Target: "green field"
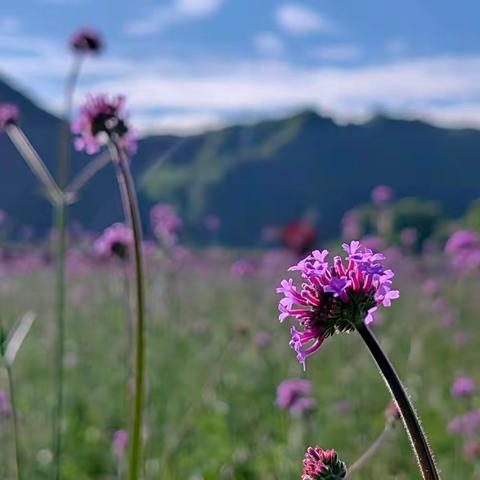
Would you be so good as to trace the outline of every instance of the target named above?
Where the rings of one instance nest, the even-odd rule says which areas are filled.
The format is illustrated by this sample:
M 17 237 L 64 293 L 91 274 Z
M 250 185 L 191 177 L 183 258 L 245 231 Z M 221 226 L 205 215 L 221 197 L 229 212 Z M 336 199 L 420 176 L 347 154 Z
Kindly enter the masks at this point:
M 216 479 L 299 479 L 305 446 L 313 444 L 335 449 L 349 465 L 378 437 L 384 426 L 384 410 L 390 398 L 369 354 L 357 334 L 331 337 L 316 355 L 310 358 L 305 375 L 288 346 L 289 327 L 278 323 L 276 285 L 285 275 L 290 259 L 279 257 L 268 268 L 257 253 L 258 271 L 247 278 L 234 277 L 230 269 L 235 253 L 214 250 L 193 252 L 190 259 L 176 264 L 159 257 L 148 262 L 148 370 L 145 433 L 145 479 L 211 480 Z M 445 480 L 470 479 L 480 475 L 480 463 L 465 459 L 463 438 L 447 433 L 447 424 L 452 418 L 478 406 L 478 398 L 453 399 L 449 390 L 456 375 L 462 373 L 478 378 L 479 350 L 478 338 L 479 278 L 472 275 L 458 281 L 444 268 L 443 259 L 410 259 L 402 257 L 396 262 L 397 284 L 402 296 L 388 311 L 382 311 L 382 322 L 374 330 L 399 371 L 418 410 Z M 125 271 L 117 264 L 70 270 L 67 326 L 63 473 L 65 480 L 123 479 L 127 458 L 117 459 L 111 447 L 115 430 L 128 429 L 131 398 L 128 387 L 131 369 Z M 14 369 L 25 479 L 50 479 L 52 406 L 54 309 L 52 269 L 48 266 L 27 268 L 25 272 L 2 270 L 0 280 L 0 313 L 4 326 L 11 325 L 28 310 L 36 312 L 36 321 L 17 358 Z M 420 478 L 406 436 L 400 424 L 382 449 L 355 478 L 362 479 L 411 479 Z M 317 407 L 309 416 L 296 417 L 275 407 L 276 388 L 283 379 L 299 377 L 311 379 Z M 421 286 L 432 275 L 442 283 L 441 295 L 459 316 L 455 326 L 445 327 Z M 0 478 L 13 479 L 15 471 L 11 417 L 0 418 Z M 7 390 L 6 377 L 2 371 L 0 389 Z

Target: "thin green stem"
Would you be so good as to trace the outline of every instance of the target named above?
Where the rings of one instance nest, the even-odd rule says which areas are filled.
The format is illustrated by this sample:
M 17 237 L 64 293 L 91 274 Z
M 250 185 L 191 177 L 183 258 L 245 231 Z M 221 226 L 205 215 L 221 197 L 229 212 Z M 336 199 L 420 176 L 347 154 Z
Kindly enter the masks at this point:
M 347 472 L 347 479 L 349 480 L 369 462 L 380 450 L 388 439 L 390 438 L 392 430 L 391 428 L 386 427 L 382 432 L 369 447 L 350 467 Z
M 427 441 L 426 436 L 422 429 L 420 422 L 405 390 L 394 368 L 385 354 L 374 336 L 365 324 L 361 323 L 356 328 L 370 352 L 375 361 L 394 400 L 399 410 L 413 449 L 417 459 L 420 471 L 424 480 L 439 480 L 440 477 L 435 464 L 433 456 Z
M 112 138 L 110 147 L 112 158 L 116 167 L 118 182 L 127 221 L 133 231 L 133 258 L 135 277 L 136 319 L 135 344 L 135 383 L 133 419 L 130 437 L 130 451 L 129 480 L 138 480 L 142 451 L 142 431 L 144 402 L 145 364 L 145 291 L 142 252 L 142 231 L 140 214 L 137 197 L 127 158 L 123 149 L 115 138 Z
M 55 351 L 55 402 L 53 420 L 53 464 L 54 480 L 61 479 L 62 432 L 64 404 L 64 354 L 65 332 L 65 299 L 66 289 L 65 284 L 66 280 L 65 275 L 66 227 L 66 207 L 63 203 L 55 206 L 55 220 L 57 240 L 56 273 L 56 286 L 56 328 Z
M 18 480 L 22 480 L 22 471 L 21 467 L 22 463 L 21 458 L 21 450 L 19 434 L 18 419 L 18 415 L 16 401 L 16 392 L 14 383 L 13 372 L 11 366 L 7 364 L 6 369 L 8 380 L 9 390 L 10 404 L 12 415 L 12 420 L 14 440 L 15 450 L 15 455 L 17 475 Z

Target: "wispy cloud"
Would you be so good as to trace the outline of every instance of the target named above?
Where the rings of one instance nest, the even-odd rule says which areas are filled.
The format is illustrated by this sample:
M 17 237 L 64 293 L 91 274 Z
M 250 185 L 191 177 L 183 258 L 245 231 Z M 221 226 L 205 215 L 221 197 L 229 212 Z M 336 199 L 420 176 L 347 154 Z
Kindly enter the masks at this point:
M 289 33 L 297 35 L 301 35 L 319 32 L 330 32 L 335 29 L 333 23 L 330 19 L 316 11 L 296 3 L 288 3 L 280 6 L 276 12 L 276 21 L 280 27 Z
M 279 55 L 284 52 L 285 46 L 283 42 L 279 36 L 272 32 L 261 32 L 254 37 L 254 46 L 261 54 L 269 56 L 275 56 Z
M 327 60 L 315 66 L 301 65 L 267 56 L 256 60 L 209 59 L 198 57 L 188 61 L 174 57 L 140 59 L 129 57 L 98 57 L 85 63 L 77 99 L 82 99 L 87 92 L 126 93 L 131 111 L 145 129 L 151 120 L 154 129 L 169 130 L 194 130 L 253 115 L 260 116 L 275 112 L 284 112 L 304 106 L 313 106 L 332 113 L 337 119 L 364 117 L 375 108 L 382 107 L 396 114 L 410 114 L 451 125 L 480 125 L 480 54 L 468 56 L 448 56 L 402 59 L 371 65 L 343 65 Z M 60 106 L 64 78 L 71 59 L 65 49 L 44 38 L 0 35 L 0 63 L 2 70 L 30 88 L 54 109 Z
M 334 61 L 350 61 L 359 59 L 363 54 L 363 49 L 356 45 L 352 44 L 330 44 L 328 45 L 324 45 L 315 49 L 311 51 L 311 57 L 321 60 Z
M 222 4 L 224 0 L 175 0 L 170 5 L 159 7 L 152 12 L 147 16 L 128 23 L 125 27 L 125 34 L 133 36 L 146 36 L 160 32 L 176 24 L 203 18 L 210 16 L 218 10 Z

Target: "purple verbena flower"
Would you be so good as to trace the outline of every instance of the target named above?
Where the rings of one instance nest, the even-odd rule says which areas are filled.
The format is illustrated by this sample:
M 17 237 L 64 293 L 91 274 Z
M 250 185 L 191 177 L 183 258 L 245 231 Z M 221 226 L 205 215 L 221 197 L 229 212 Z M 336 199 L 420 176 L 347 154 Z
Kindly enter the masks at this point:
M 374 188 L 371 193 L 371 197 L 373 202 L 377 205 L 384 205 L 389 203 L 393 198 L 394 194 L 392 188 L 385 185 L 381 185 Z
M 277 388 L 277 395 L 276 404 L 281 410 L 286 410 L 295 415 L 300 415 L 308 413 L 315 409 L 316 403 L 314 399 L 310 397 L 312 387 L 310 381 L 305 379 L 286 379 Z
M 125 261 L 128 257 L 129 250 L 133 242 L 133 233 L 131 229 L 123 224 L 119 223 L 115 223 L 104 230 L 101 236 L 96 239 L 93 246 L 95 252 L 99 257 L 106 258 L 117 257 Z
M 457 398 L 471 396 L 475 391 L 476 387 L 475 383 L 473 379 L 469 377 L 461 375 L 456 378 L 453 383 L 451 387 L 451 393 L 453 397 Z
M 134 154 L 137 148 L 136 135 L 129 127 L 126 120 L 125 109 L 125 97 L 120 95 L 111 98 L 106 95 L 90 95 L 80 109 L 77 117 L 72 123 L 72 133 L 79 135 L 75 140 L 75 148 L 78 150 L 84 150 L 89 154 L 94 154 L 98 152 L 100 148 L 108 143 L 109 138 L 113 137 L 125 150 L 130 155 Z
M 8 125 L 15 124 L 18 122 L 19 115 L 19 111 L 16 105 L 9 103 L 0 103 L 0 132 L 5 130 Z
M 317 446 L 313 447 L 309 447 L 306 452 L 303 463 L 303 471 L 301 480 L 340 480 L 346 478 L 347 469 L 345 463 L 339 460 L 337 453 L 332 449 L 324 450 Z
M 183 226 L 183 222 L 176 210 L 172 205 L 162 203 L 158 203 L 151 208 L 150 213 L 150 222 L 153 233 L 166 247 L 171 248 L 175 246 L 178 242 L 178 235 Z
M 81 28 L 73 33 L 70 39 L 70 46 L 75 52 L 82 53 L 91 53 L 96 54 L 100 53 L 103 48 L 103 40 L 100 34 L 96 31 L 89 28 Z
M 362 247 L 359 241 L 353 241 L 349 244 L 342 244 L 347 254 L 345 260 L 338 256 L 334 257 L 332 264 L 327 261 L 328 251 L 315 251 L 288 270 L 300 272 L 304 281 L 299 288 L 294 284 L 293 279 L 283 280 L 277 292 L 285 296 L 279 301 L 280 322 L 291 316 L 297 320 L 300 330 L 292 325 L 290 346 L 296 351 L 298 360 L 305 367 L 306 358 L 318 350 L 327 337 L 340 332 L 353 331 L 360 322 L 371 323 L 378 306 L 390 307 L 392 300 L 399 298 L 399 291 L 391 289 L 394 273 L 383 266 L 380 262 L 385 259 L 383 255 Z

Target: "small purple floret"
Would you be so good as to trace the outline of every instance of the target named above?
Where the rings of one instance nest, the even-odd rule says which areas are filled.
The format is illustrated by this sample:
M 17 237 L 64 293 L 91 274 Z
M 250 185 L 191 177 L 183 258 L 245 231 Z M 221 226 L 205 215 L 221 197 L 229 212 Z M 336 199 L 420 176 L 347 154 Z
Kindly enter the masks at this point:
M 3 131 L 8 125 L 15 124 L 18 122 L 19 115 L 19 111 L 16 105 L 9 103 L 0 103 L 0 131 Z

